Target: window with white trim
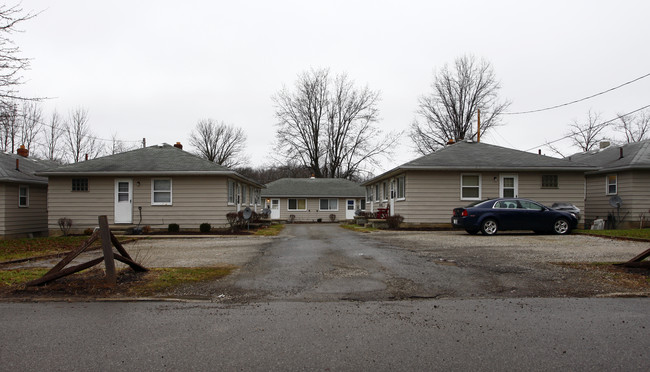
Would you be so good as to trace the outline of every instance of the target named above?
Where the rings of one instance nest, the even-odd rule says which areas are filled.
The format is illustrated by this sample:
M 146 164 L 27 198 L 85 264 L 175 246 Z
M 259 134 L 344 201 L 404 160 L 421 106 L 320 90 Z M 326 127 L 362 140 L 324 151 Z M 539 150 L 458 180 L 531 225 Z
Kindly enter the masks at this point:
M 607 181 L 606 187 L 607 185 L 606 191 L 606 195 L 613 195 L 617 194 L 617 174 L 606 175 L 606 183 Z
M 30 207 L 29 206 L 29 187 L 24 185 L 20 185 L 19 188 L 18 206 L 24 208 Z
M 461 200 L 480 200 L 481 196 L 481 179 L 479 174 L 461 174 Z
M 384 201 L 388 200 L 388 191 L 387 182 L 383 182 L 383 199 Z
M 366 189 L 366 202 L 371 202 L 373 201 L 373 197 L 372 188 L 371 186 L 367 186 Z
M 320 206 L 320 210 L 327 211 L 325 210 L 332 211 L 338 211 L 338 199 L 320 199 L 319 204 Z
M 374 184 L 375 194 L 375 200 L 379 202 L 381 200 L 380 197 L 380 184 L 376 184 L 375 186 Z
M 230 179 L 228 179 L 228 204 L 234 204 L 235 202 L 235 181 Z
M 306 209 L 306 199 L 288 199 L 288 211 L 305 211 Z
M 152 205 L 172 205 L 172 179 L 152 179 Z
M 397 184 L 397 199 L 405 199 L 405 176 L 400 176 L 396 178 Z

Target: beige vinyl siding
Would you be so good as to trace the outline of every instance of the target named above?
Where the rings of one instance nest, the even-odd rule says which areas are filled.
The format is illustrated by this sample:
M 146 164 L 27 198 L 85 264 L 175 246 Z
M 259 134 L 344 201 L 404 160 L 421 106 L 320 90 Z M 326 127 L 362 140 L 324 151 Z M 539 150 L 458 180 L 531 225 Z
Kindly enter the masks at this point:
M 621 217 L 625 219 L 623 221 L 630 227 L 639 227 L 640 213 L 644 213 L 647 220 L 650 216 L 650 171 L 644 170 L 617 172 L 617 195 L 622 199 L 623 203 L 620 212 Z M 608 213 L 617 213 L 616 208 L 612 207 L 609 203 L 610 198 L 615 195 L 606 195 L 606 178 L 608 174 L 598 174 L 586 176 L 587 184 L 586 219 L 592 221 L 597 218 L 607 219 Z
M 516 175 L 518 179 L 518 196 L 535 200 L 549 206 L 554 202 L 561 201 L 571 202 L 584 211 L 584 176 L 579 172 L 557 172 L 559 188 L 555 189 L 542 189 L 541 184 L 542 174 L 552 174 L 548 172 L 518 172 L 506 171 L 502 172 L 440 171 L 407 171 L 405 179 L 405 200 L 395 200 L 393 214 L 400 214 L 405 218 L 404 222 L 419 224 L 444 224 L 449 223 L 453 209 L 468 205 L 474 201 L 461 199 L 461 174 L 480 174 L 481 189 L 480 194 L 480 200 L 499 197 L 499 184 L 501 175 Z M 379 206 L 383 208 L 390 203 L 375 203 L 371 206 L 375 212 Z M 383 179 L 377 182 L 383 183 Z
M 2 202 L 4 205 L 2 212 L 3 228 L 2 235 L 6 237 L 13 237 L 26 236 L 29 234 L 34 234 L 38 235 L 47 233 L 47 186 L 35 184 L 21 184 L 7 183 L 2 186 L 3 190 Z M 18 207 L 19 186 L 28 186 L 29 190 L 29 202 L 28 207 Z
M 338 201 L 338 211 L 320 210 L 320 198 L 306 198 L 306 206 L 306 211 L 288 211 L 288 198 L 277 198 L 267 197 L 267 199 L 280 199 L 280 219 L 284 220 L 288 220 L 290 215 L 296 215 L 295 221 L 316 221 L 320 218 L 325 222 L 330 220 L 329 218 L 330 214 L 336 214 L 336 221 L 345 220 L 346 218 L 346 203 L 348 199 L 355 199 L 357 208 L 359 205 L 359 199 L 353 198 L 336 198 Z M 324 197 L 321 199 L 335 199 L 330 197 Z M 305 199 L 305 198 L 290 198 L 293 199 Z
M 5 234 L 5 192 L 6 184 L 2 183 L 0 183 L 0 236 L 4 236 Z
M 110 224 L 114 222 L 115 179 L 132 179 L 133 191 L 132 225 L 138 224 L 140 217 L 138 207 L 142 207 L 142 219 L 141 226 L 149 225 L 153 228 L 166 228 L 171 223 L 179 224 L 182 229 L 198 229 L 200 224 L 206 222 L 216 227 L 225 226 L 227 222 L 225 217 L 228 212 L 236 212 L 237 206 L 227 204 L 227 176 L 165 177 L 88 177 L 88 191 L 71 191 L 71 177 L 50 177 L 49 198 L 49 228 L 52 233 L 59 230 L 57 220 L 62 217 L 72 218 L 74 231 L 82 231 L 86 228 L 97 226 L 98 215 L 107 215 Z M 152 205 L 151 192 L 152 179 L 172 179 L 172 205 Z

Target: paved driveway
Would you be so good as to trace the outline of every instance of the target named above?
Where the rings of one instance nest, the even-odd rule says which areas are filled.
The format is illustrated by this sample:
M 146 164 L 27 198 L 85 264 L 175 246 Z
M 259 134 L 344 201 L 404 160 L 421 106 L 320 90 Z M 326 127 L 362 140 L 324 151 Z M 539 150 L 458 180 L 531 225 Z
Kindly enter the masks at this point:
M 184 287 L 173 293 L 179 296 L 209 296 L 216 299 L 239 302 L 276 300 L 311 301 L 358 300 L 362 301 L 413 298 L 480 298 L 594 296 L 637 291 L 620 287 L 589 272 L 558 265 L 557 262 L 606 262 L 627 260 L 647 248 L 647 243 L 624 242 L 576 235 L 564 236 L 544 236 L 520 234 L 500 235 L 491 237 L 473 236 L 458 232 L 386 232 L 363 234 L 349 231 L 332 224 L 298 224 L 287 226 L 280 236 L 259 247 L 259 253 L 234 274 L 223 280 L 198 286 Z

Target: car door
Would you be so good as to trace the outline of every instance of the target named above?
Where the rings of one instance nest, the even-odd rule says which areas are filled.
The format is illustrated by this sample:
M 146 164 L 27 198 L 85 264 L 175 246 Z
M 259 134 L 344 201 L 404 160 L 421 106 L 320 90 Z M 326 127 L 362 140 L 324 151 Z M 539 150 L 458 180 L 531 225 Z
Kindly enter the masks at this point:
M 497 202 L 494 206 L 494 213 L 498 220 L 499 228 L 501 230 L 511 230 L 518 229 L 520 216 L 522 211 L 519 207 L 517 200 L 513 199 L 505 199 Z
M 544 213 L 548 211 L 541 205 L 535 202 L 528 200 L 519 200 L 522 207 L 521 226 L 521 230 L 532 230 L 539 231 L 548 230 L 552 223 L 549 219 L 549 213 Z

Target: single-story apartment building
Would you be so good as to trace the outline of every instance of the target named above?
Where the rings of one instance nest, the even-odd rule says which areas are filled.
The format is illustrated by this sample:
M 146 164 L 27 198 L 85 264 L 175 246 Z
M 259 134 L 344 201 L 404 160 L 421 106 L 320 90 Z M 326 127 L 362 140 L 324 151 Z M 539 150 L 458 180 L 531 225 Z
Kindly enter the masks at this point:
M 366 190 L 366 209 L 373 212 L 380 208 L 390 208 L 390 215 L 401 214 L 406 224 L 419 224 L 448 226 L 453 209 L 481 200 L 499 197 L 519 197 L 532 199 L 549 206 L 555 202 L 569 202 L 584 210 L 585 206 L 585 172 L 596 170 L 598 168 L 575 161 L 555 158 L 473 141 L 461 141 L 401 165 L 362 183 Z
M 39 171 L 52 166 L 52 162 L 28 158 L 29 150 L 21 146 L 16 154 L 6 153 L 0 153 L 0 238 L 10 238 L 47 235 L 48 228 L 47 223 L 47 178 L 34 175 Z
M 332 214 L 335 216 L 335 220 L 346 220 L 353 219 L 356 211 L 365 209 L 364 189 L 357 183 L 345 179 L 327 178 L 284 178 L 265 184 L 266 188 L 262 190 L 262 196 L 265 201 L 265 206 L 271 210 L 271 219 L 303 221 L 329 221 Z
M 47 204 L 49 212 L 48 227 L 51 234 L 59 234 L 58 220 L 65 216 L 73 221 L 72 231 L 77 232 L 97 226 L 98 215 L 107 215 L 110 224 L 125 228 L 136 226 L 149 226 L 154 229 L 166 229 L 170 223 L 178 224 L 181 229 L 198 229 L 201 223 L 209 223 L 214 227 L 227 225 L 226 214 L 248 207 L 254 210 L 261 210 L 260 190 L 265 187 L 243 176 L 232 170 L 182 150 L 182 145 L 178 143 L 173 146 L 167 144 L 157 145 L 58 167 L 39 172 L 40 176 L 48 177 L 49 183 Z
M 596 167 L 598 169 L 586 172 L 586 188 L 585 217 L 588 223 L 598 218 L 611 221 L 613 217 L 621 220 L 616 226 L 624 228 L 638 228 L 645 225 L 650 217 L 650 139 L 620 146 L 603 143 L 600 149 L 572 155 L 568 159 Z

